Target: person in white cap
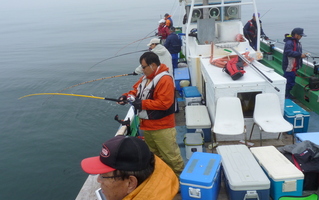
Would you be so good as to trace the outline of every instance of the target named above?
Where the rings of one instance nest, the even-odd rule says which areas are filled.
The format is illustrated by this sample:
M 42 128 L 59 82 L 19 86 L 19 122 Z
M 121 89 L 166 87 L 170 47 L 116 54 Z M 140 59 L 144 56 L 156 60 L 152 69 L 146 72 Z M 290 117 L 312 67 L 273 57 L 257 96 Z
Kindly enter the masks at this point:
M 166 40 L 166 39 L 170 33 L 169 29 L 166 25 L 166 21 L 163 19 L 162 18 L 159 22 L 158 33 L 158 35 L 161 39 L 161 44 L 164 44 Z
M 169 69 L 169 73 L 173 76 L 172 58 L 170 52 L 161 44 L 159 43 L 161 42 L 160 39 L 156 38 L 152 38 L 154 39 L 151 39 L 149 44 L 146 46 L 149 46 L 151 52 L 153 52 L 158 55 L 159 58 L 161 63 L 166 65 Z M 140 64 L 135 70 L 133 73 L 134 74 L 141 74 L 144 72 Z

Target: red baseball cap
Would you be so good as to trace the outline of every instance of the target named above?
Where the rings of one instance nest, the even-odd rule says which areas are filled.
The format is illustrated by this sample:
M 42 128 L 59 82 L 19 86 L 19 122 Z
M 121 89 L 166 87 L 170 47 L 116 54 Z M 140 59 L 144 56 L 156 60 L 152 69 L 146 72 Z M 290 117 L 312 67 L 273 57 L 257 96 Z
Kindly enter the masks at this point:
M 82 169 L 87 173 L 92 174 L 102 174 L 117 170 L 130 171 L 139 171 L 145 169 L 149 166 L 152 155 L 146 143 L 140 139 L 135 137 L 127 136 L 116 136 L 107 141 L 103 143 L 101 152 L 99 156 L 87 158 L 82 160 L 81 165 Z

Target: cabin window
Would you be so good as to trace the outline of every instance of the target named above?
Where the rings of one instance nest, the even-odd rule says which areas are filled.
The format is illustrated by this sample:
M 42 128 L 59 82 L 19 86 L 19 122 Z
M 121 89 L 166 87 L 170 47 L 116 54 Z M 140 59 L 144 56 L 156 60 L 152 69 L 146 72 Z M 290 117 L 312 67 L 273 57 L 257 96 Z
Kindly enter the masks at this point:
M 262 93 L 261 91 L 257 92 L 247 92 L 237 93 L 237 97 L 240 99 L 242 107 L 244 118 L 252 118 L 253 116 L 254 109 L 255 103 L 255 99 L 256 95 Z

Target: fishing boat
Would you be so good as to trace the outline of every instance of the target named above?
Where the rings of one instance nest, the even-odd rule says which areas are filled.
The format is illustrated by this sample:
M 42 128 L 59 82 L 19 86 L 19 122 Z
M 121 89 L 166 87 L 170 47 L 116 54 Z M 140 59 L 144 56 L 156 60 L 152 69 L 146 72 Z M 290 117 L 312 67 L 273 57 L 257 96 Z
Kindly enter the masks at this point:
M 186 164 L 187 162 L 185 144 L 183 140 L 186 133 L 191 130 L 202 132 L 205 140 L 203 151 L 216 153 L 215 146 L 225 144 L 237 144 L 241 143 L 251 146 L 258 146 L 261 140 L 259 128 L 254 128 L 254 109 L 256 96 L 260 94 L 273 94 L 277 97 L 282 115 L 284 112 L 286 79 L 282 76 L 281 61 L 283 51 L 268 41 L 262 39 L 258 30 L 258 38 L 257 51 L 251 48 L 247 39 L 241 37 L 243 33 L 243 25 L 241 21 L 241 10 L 243 6 L 250 6 L 253 13 L 258 13 L 255 0 L 246 1 L 212 0 L 180 0 L 181 4 L 185 9 L 186 22 L 183 27 L 178 27 L 177 33 L 181 36 L 183 45 L 179 61 L 187 64 L 190 86 L 196 87 L 200 95 L 200 101 L 186 103 L 183 93 L 183 84 L 177 91 L 179 106 L 179 113 L 176 113 L 176 128 L 178 132 L 177 140 Z M 240 105 L 244 120 L 243 134 L 231 135 L 216 134 L 213 127 L 217 125 L 218 99 L 225 97 L 234 97 L 240 100 Z M 297 85 L 292 92 L 296 98 L 296 102 L 310 113 L 309 131 L 319 130 L 317 123 L 312 123 L 319 119 L 318 91 L 305 91 L 305 78 L 297 78 Z M 204 106 L 208 114 L 206 118 L 209 122 L 209 128 L 205 127 L 201 128 L 187 127 L 187 114 L 185 110 L 190 106 Z M 235 80 L 219 66 L 215 65 L 216 61 L 223 58 L 230 59 L 234 57 L 241 58 L 245 64 L 244 69 L 245 73 Z M 104 199 L 94 175 L 89 175 L 76 199 Z M 293 134 L 284 133 L 278 141 L 278 132 L 274 134 L 263 134 L 263 145 L 281 146 L 293 143 Z M 137 123 L 132 106 L 128 111 L 124 121 L 128 120 L 132 122 L 131 126 L 121 125 L 116 135 L 125 135 L 129 132 L 134 135 Z M 304 61 L 304 67 L 306 72 L 303 76 L 312 76 L 314 69 L 318 69 L 317 65 Z M 222 186 L 218 199 L 227 199 L 226 193 Z M 175 79 L 175 84 L 180 84 L 184 79 Z M 179 193 L 175 199 L 182 199 Z M 260 26 L 257 16 L 257 25 Z M 202 116 L 203 112 L 198 114 Z M 205 129 L 209 130 L 207 134 Z

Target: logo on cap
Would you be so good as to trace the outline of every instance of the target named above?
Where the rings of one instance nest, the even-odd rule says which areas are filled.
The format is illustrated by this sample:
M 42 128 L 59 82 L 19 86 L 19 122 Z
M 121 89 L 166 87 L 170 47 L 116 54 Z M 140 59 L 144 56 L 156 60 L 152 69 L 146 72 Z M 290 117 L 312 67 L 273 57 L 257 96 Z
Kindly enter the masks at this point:
M 110 156 L 110 152 L 108 148 L 105 146 L 104 145 L 100 154 L 102 157 L 109 157 Z

